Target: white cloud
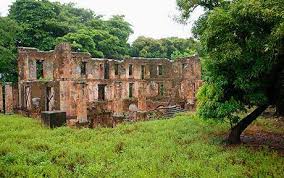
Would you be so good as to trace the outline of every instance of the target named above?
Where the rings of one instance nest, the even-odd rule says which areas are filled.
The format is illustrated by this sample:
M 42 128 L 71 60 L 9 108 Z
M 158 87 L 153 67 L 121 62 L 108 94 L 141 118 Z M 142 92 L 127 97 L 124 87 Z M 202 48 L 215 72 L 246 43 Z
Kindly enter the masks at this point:
M 16 0 L 1 0 L 0 3 L 0 15 L 3 16 L 7 15 L 9 7 L 9 5 L 10 5 Z
M 131 36 L 129 41 L 135 40 L 138 36 L 142 35 L 155 38 L 169 37 L 173 36 L 182 37 L 190 37 L 191 35 L 190 30 L 192 23 L 186 26 L 178 23 L 173 20 L 174 15 L 178 14 L 176 7 L 175 0 L 51 0 L 54 1 L 58 1 L 62 3 L 74 2 L 79 7 L 92 9 L 96 14 L 101 15 L 105 15 L 106 17 L 110 17 L 113 15 L 125 15 L 127 21 L 133 25 L 134 34 Z M 0 0 L 0 11 L 2 15 L 6 15 L 8 13 L 9 5 L 15 0 Z M 202 12 L 201 8 L 196 10 L 191 21 L 196 20 Z

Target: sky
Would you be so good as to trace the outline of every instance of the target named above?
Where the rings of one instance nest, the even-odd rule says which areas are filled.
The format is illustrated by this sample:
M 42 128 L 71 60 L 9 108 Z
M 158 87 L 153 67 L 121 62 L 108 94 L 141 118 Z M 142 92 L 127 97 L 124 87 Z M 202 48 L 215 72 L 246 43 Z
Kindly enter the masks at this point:
M 202 9 L 197 8 L 193 14 L 187 25 L 179 24 L 173 20 L 174 16 L 178 15 L 178 11 L 176 7 L 176 0 L 50 0 L 53 1 L 58 1 L 62 3 L 66 3 L 71 2 L 75 3 L 77 7 L 86 8 L 93 10 L 97 15 L 101 15 L 106 16 L 103 18 L 108 18 L 114 15 L 125 15 L 125 19 L 131 24 L 134 32 L 130 37 L 129 42 L 133 41 L 139 36 L 143 36 L 155 38 L 157 39 L 167 37 L 176 37 L 187 38 L 192 36 L 191 32 L 191 28 L 194 21 L 203 13 Z M 9 7 L 15 0 L 0 0 L 0 14 L 3 16 L 7 15 Z

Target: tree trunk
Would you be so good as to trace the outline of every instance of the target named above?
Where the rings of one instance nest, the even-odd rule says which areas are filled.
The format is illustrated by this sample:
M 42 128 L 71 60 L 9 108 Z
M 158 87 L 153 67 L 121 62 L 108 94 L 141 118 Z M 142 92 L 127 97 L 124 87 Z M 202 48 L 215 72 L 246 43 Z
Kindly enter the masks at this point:
M 241 142 L 240 136 L 242 133 L 248 126 L 249 125 L 269 106 L 267 105 L 262 105 L 264 106 L 260 106 L 257 108 L 251 113 L 243 119 L 236 125 L 232 128 L 228 138 L 228 142 L 231 144 L 237 144 Z
M 277 103 L 276 106 L 276 115 L 279 116 L 284 116 L 284 100 L 279 101 L 282 103 Z
M 278 84 L 277 98 L 276 105 L 276 114 L 280 116 L 284 116 L 284 70 L 283 68 L 279 75 Z
M 279 68 L 278 71 L 279 71 L 277 84 L 276 87 L 276 114 L 280 116 L 284 116 L 284 45 L 282 40 L 282 45 L 279 50 L 279 53 L 277 57 L 279 62 L 278 67 Z

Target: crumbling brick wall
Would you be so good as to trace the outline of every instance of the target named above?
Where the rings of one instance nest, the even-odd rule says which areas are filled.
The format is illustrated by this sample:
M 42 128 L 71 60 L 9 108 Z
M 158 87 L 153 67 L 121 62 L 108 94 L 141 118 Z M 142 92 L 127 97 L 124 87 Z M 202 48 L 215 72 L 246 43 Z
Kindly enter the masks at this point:
M 59 86 L 59 82 L 55 81 L 25 81 L 27 82 L 22 82 L 19 86 L 19 104 L 18 102 L 19 110 L 24 114 L 30 116 L 36 117 L 40 117 L 41 113 L 41 111 L 45 111 L 60 110 L 60 99 Z
M 72 52 L 69 44 L 65 43 L 56 46 L 54 51 L 43 52 L 33 48 L 19 48 L 18 62 L 19 76 L 19 107 L 28 112 L 39 113 L 47 108 L 46 100 L 48 87 L 54 87 L 51 91 L 54 95 L 51 110 L 62 110 L 66 112 L 68 119 L 85 122 L 87 118 L 99 118 L 96 114 L 102 113 L 98 110 L 104 109 L 105 113 L 111 113 L 115 115 L 119 115 L 129 112 L 129 107 L 131 104 L 137 106 L 138 111 L 147 111 L 152 110 L 159 106 L 173 105 L 177 104 L 183 106 L 190 105 L 194 106 L 196 92 L 201 84 L 201 68 L 198 56 L 173 61 L 165 59 L 130 58 L 122 60 L 91 58 L 90 54 L 86 53 L 78 53 Z M 35 101 L 39 101 L 39 105 L 36 110 L 34 106 Z

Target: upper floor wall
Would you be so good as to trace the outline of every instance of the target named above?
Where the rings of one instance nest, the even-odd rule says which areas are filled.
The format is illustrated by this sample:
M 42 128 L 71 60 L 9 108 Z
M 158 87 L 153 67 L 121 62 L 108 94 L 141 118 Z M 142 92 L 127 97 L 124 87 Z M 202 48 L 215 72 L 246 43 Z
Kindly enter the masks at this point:
M 27 48 L 23 47 L 18 49 L 18 61 L 19 81 L 28 81 L 45 80 L 49 81 L 56 80 L 107 80 L 111 79 L 116 80 L 152 80 L 179 79 L 201 80 L 201 68 L 199 60 L 197 56 L 172 61 L 167 59 L 135 58 L 130 58 L 122 60 L 91 58 L 90 54 L 86 53 L 80 53 L 72 52 L 70 45 L 66 43 L 63 43 L 55 47 L 55 50 L 46 52 L 40 51 L 35 48 Z

